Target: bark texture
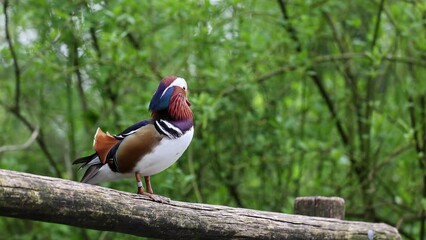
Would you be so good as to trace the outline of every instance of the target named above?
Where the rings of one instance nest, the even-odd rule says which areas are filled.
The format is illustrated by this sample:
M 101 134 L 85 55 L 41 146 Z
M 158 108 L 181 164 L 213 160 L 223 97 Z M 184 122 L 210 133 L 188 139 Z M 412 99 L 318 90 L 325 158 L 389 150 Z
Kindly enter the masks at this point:
M 328 197 L 316 196 L 314 197 L 299 197 L 295 199 L 294 210 L 295 214 L 310 216 L 324 217 L 329 218 L 334 218 L 343 220 L 345 215 L 345 202 L 343 198 L 337 197 Z
M 156 203 L 143 196 L 61 179 L 5 170 L 0 170 L 0 215 L 11 217 L 36 220 L 93 229 L 118 232 L 147 237 L 173 239 L 343 239 L 401 239 L 396 229 L 386 224 L 348 221 L 344 221 L 336 219 L 294 215 L 212 205 L 172 201 L 168 204 Z

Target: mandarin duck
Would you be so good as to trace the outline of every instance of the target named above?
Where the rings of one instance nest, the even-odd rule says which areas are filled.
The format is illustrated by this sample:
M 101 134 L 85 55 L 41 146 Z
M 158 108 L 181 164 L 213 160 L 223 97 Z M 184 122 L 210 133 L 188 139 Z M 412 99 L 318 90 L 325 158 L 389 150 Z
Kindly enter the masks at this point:
M 81 164 L 80 168 L 87 167 L 81 182 L 85 183 L 94 184 L 135 176 L 138 189 L 137 193 L 149 196 L 152 200 L 160 202 L 167 202 L 168 199 L 154 194 L 151 186 L 150 177 L 164 170 L 169 167 L 179 159 L 188 147 L 193 137 L 194 132 L 193 123 L 193 114 L 190 108 L 190 103 L 186 95 L 188 90 L 186 81 L 182 77 L 170 76 L 163 79 L 160 83 L 149 104 L 149 109 L 151 112 L 151 119 L 141 121 L 129 127 L 117 135 L 112 135 L 108 133 L 104 133 L 99 127 L 95 133 L 93 145 L 95 153 L 89 156 L 83 157 L 74 161 L 73 164 Z M 141 176 L 144 176 L 146 192 L 141 181 Z

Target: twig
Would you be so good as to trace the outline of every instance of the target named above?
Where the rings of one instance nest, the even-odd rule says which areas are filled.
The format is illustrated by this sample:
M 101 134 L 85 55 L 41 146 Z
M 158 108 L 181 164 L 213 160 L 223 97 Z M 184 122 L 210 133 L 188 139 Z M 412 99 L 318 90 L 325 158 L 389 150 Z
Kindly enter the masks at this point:
M 192 184 L 196 198 L 198 202 L 203 202 L 202 196 L 200 190 L 197 180 L 197 176 L 194 169 L 193 158 L 193 148 L 191 147 L 189 147 L 187 157 L 188 155 L 188 163 L 190 173 L 193 177 L 192 181 Z
M 366 103 L 364 115 L 366 119 L 366 123 L 364 125 L 364 130 L 366 131 L 361 134 L 369 136 L 364 140 L 364 155 L 366 160 L 370 159 L 371 137 L 371 115 L 373 110 L 372 108 L 372 104 L 370 104 L 370 100 L 374 99 L 375 93 L 374 89 L 375 87 L 374 83 L 377 82 L 370 77 L 371 78 L 367 80 L 367 90 L 365 103 Z M 373 51 L 377 41 L 379 29 L 381 21 L 381 14 L 383 10 L 384 6 L 384 1 L 386 0 L 381 0 L 378 12 L 377 14 L 377 18 L 375 26 L 373 39 L 372 41 L 371 50 Z M 373 174 L 375 173 L 373 172 L 369 172 Z
M 338 131 L 342 141 L 345 147 L 350 148 L 350 144 L 349 139 L 338 116 L 333 103 L 324 86 L 321 80 L 317 75 L 310 76 L 313 80 L 325 102 L 332 116 L 332 117 L 335 121 L 336 127 Z
M 82 77 L 81 70 L 79 55 L 78 51 L 79 43 L 77 38 L 75 35 L 73 27 L 71 30 L 70 28 L 72 40 L 71 44 L 72 54 L 70 54 L 70 59 L 72 63 L 74 72 L 77 78 L 77 87 L 80 98 L 80 102 L 83 113 L 87 113 L 87 108 L 88 110 L 86 98 L 83 87 L 83 81 Z M 71 25 L 74 25 L 74 21 L 71 20 Z
M 345 52 L 340 54 L 334 55 L 324 55 L 315 57 L 313 61 L 313 64 L 321 64 L 329 62 L 340 61 L 344 61 L 359 58 L 369 58 L 369 55 L 364 52 Z
M 111 102 L 112 106 L 108 108 L 105 112 L 106 115 L 108 115 L 112 112 L 117 121 L 118 119 L 118 115 L 116 114 L 115 107 L 117 104 L 118 96 L 117 91 L 113 91 L 113 82 L 116 78 L 113 74 L 108 74 L 107 77 L 106 82 L 104 85 L 103 92 L 104 90 L 107 97 Z M 101 66 L 105 64 L 105 62 L 102 58 L 102 53 L 97 35 L 96 36 L 96 31 L 94 27 L 90 27 L 90 33 L 93 45 L 95 49 L 98 59 L 98 65 Z
M 2 152 L 11 151 L 22 150 L 28 148 L 36 139 L 39 133 L 39 129 L 37 128 L 36 128 L 28 139 L 24 144 L 16 145 L 10 145 L 0 146 L 0 153 Z
M 404 152 L 412 147 L 412 144 L 405 144 L 401 146 L 400 146 L 397 148 L 392 152 L 382 161 L 378 164 L 371 170 L 369 175 L 370 175 L 369 179 L 373 179 L 375 174 L 376 173 L 383 167 L 388 164 L 392 161 L 398 156 Z
M 342 54 L 346 52 L 345 47 L 344 47 L 339 35 L 336 27 L 330 15 L 327 11 L 322 11 L 322 13 L 327 22 L 329 26 L 332 31 L 334 40 L 337 45 L 339 50 Z
M 54 159 L 50 152 L 48 150 L 47 145 L 44 139 L 42 130 L 40 128 L 39 134 L 36 140 L 39 146 L 46 157 L 51 166 L 52 166 L 57 177 L 62 178 L 62 176 L 61 172 Z M 34 132 L 36 128 L 31 124 L 29 120 L 24 117 L 20 112 L 18 112 L 14 109 L 8 109 L 11 113 L 15 115 L 20 121 L 24 123 L 24 124 L 30 131 Z
M 14 109 L 15 107 L 18 112 L 20 109 L 20 104 L 21 86 L 20 81 L 21 83 L 21 74 L 20 70 L 17 56 L 12 42 L 9 27 L 9 17 L 7 11 L 8 5 L 9 7 L 9 2 L 8 0 L 4 0 L 3 5 L 4 14 L 5 18 L 5 33 L 7 42 L 12 56 L 15 74 L 15 98 Z
M 418 136 L 418 132 L 416 119 L 415 112 L 415 104 L 412 96 L 410 95 L 409 94 L 408 99 L 409 107 L 408 105 L 409 116 L 411 127 L 413 130 L 413 138 L 415 145 L 416 151 L 419 155 L 421 153 L 422 149 L 419 137 Z M 420 166 L 423 166 L 421 163 Z
M 426 99 L 425 95 L 421 95 L 419 99 L 420 111 L 420 115 L 422 122 L 422 144 L 423 142 L 422 150 L 423 154 L 422 161 L 423 168 L 426 168 L 426 157 L 423 155 L 426 154 Z M 425 187 L 423 194 L 425 197 L 426 195 L 426 189 Z
M 344 72 L 342 74 L 345 80 L 351 91 L 353 99 L 352 103 L 357 117 L 356 120 L 358 128 L 358 137 L 361 144 L 361 151 L 363 152 L 365 145 L 362 137 L 364 133 L 364 125 L 362 121 L 363 118 L 361 110 L 361 106 L 359 92 L 357 87 L 356 78 L 353 73 L 350 67 L 351 66 L 350 62 L 351 58 L 346 58 L 348 59 L 343 59 L 344 64 L 343 65 Z M 332 31 L 334 40 L 337 45 L 339 50 L 341 54 L 346 54 L 347 50 L 343 44 L 339 35 L 336 27 L 333 20 L 328 12 L 323 11 L 324 18 L 325 18 L 329 26 Z
M 384 59 L 390 61 L 395 62 L 406 63 L 404 64 L 414 65 L 426 68 L 426 61 L 421 60 L 413 58 L 408 57 L 404 57 L 388 55 L 389 56 L 385 56 Z
M 280 7 L 285 22 L 284 23 L 284 27 L 286 30 L 290 35 L 291 39 L 296 43 L 296 50 L 297 52 L 301 52 L 302 49 L 300 41 L 298 37 L 295 29 L 291 23 L 290 24 L 290 19 L 287 10 L 286 5 L 284 0 L 278 0 L 278 3 Z
M 130 43 L 135 49 L 140 50 L 141 47 L 140 46 L 139 42 L 136 38 L 132 33 L 128 32 L 126 35 L 126 36 Z
M 318 56 L 313 58 L 312 62 L 308 62 L 304 65 L 299 66 L 289 65 L 285 65 L 277 69 L 271 71 L 256 78 L 254 81 L 259 82 L 263 82 L 271 78 L 286 72 L 288 72 L 296 70 L 296 69 L 305 67 L 308 68 L 310 63 L 311 66 L 314 66 L 327 63 L 329 62 L 338 61 L 356 58 L 369 58 L 368 54 L 362 52 L 356 53 L 347 53 L 335 55 L 326 55 Z
M 266 81 L 268 79 L 283 73 L 286 72 L 292 71 L 298 68 L 295 66 L 284 66 L 282 67 L 277 69 L 263 75 L 262 75 L 255 80 L 255 81 L 260 83 Z
M 375 26 L 373 38 L 371 46 L 372 51 L 373 50 L 375 46 L 377 41 L 378 35 L 381 19 L 381 14 L 383 10 L 384 6 L 384 4 L 385 0 L 381 0 L 380 2 L 379 9 L 377 13 L 377 18 Z
M 137 50 L 141 50 L 141 47 L 139 42 L 134 35 L 130 32 L 129 31 L 126 35 L 127 38 L 132 46 Z M 149 62 L 148 60 L 148 65 L 151 70 L 158 79 L 162 79 L 164 77 L 158 69 L 155 63 L 151 60 Z
M 92 40 L 93 46 L 95 49 L 97 56 L 99 60 L 102 58 L 102 53 L 100 48 L 98 39 L 96 35 L 96 31 L 94 27 L 90 27 L 90 35 Z
M 314 57 L 312 61 L 300 66 L 289 65 L 285 65 L 262 75 L 257 78 L 253 81 L 262 82 L 286 72 L 293 71 L 299 68 L 308 67 L 310 63 L 311 65 L 316 66 L 322 64 L 324 64 L 335 61 L 345 61 L 350 59 L 365 58 L 370 59 L 370 55 L 364 52 L 346 52 L 346 53 L 331 55 L 325 55 Z M 407 57 L 395 56 L 391 55 L 383 56 L 383 60 L 398 63 L 410 64 L 426 68 L 426 61 L 418 59 Z

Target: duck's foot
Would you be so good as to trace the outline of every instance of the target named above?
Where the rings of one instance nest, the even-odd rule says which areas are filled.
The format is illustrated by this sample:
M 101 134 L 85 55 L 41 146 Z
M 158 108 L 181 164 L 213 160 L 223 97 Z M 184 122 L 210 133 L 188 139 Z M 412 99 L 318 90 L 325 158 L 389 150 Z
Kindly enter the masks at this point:
M 170 203 L 170 198 L 169 198 L 162 196 L 151 193 L 150 193 L 143 191 L 139 191 L 138 189 L 138 194 L 139 194 L 147 196 L 154 201 L 160 203 Z

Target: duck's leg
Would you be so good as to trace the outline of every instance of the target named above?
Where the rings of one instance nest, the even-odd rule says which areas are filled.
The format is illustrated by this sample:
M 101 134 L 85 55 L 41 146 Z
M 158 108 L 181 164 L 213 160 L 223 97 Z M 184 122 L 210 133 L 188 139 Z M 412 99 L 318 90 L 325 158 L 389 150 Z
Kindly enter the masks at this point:
M 143 185 L 141 181 L 141 178 L 139 172 L 135 172 L 135 176 L 137 183 L 138 189 L 137 193 L 143 195 L 145 195 L 146 192 L 144 190 Z
M 143 185 L 141 181 L 141 177 L 139 172 L 135 172 L 136 182 L 137 180 L 138 191 L 137 193 L 139 194 L 148 196 L 148 197 L 157 202 L 163 203 L 167 203 L 170 202 L 170 199 L 160 196 L 153 194 L 152 186 L 151 185 L 149 176 L 145 176 L 145 180 L 147 191 L 144 190 Z
M 150 176 L 146 176 L 144 177 L 145 181 L 148 194 L 149 193 L 153 194 L 153 192 L 150 180 Z

